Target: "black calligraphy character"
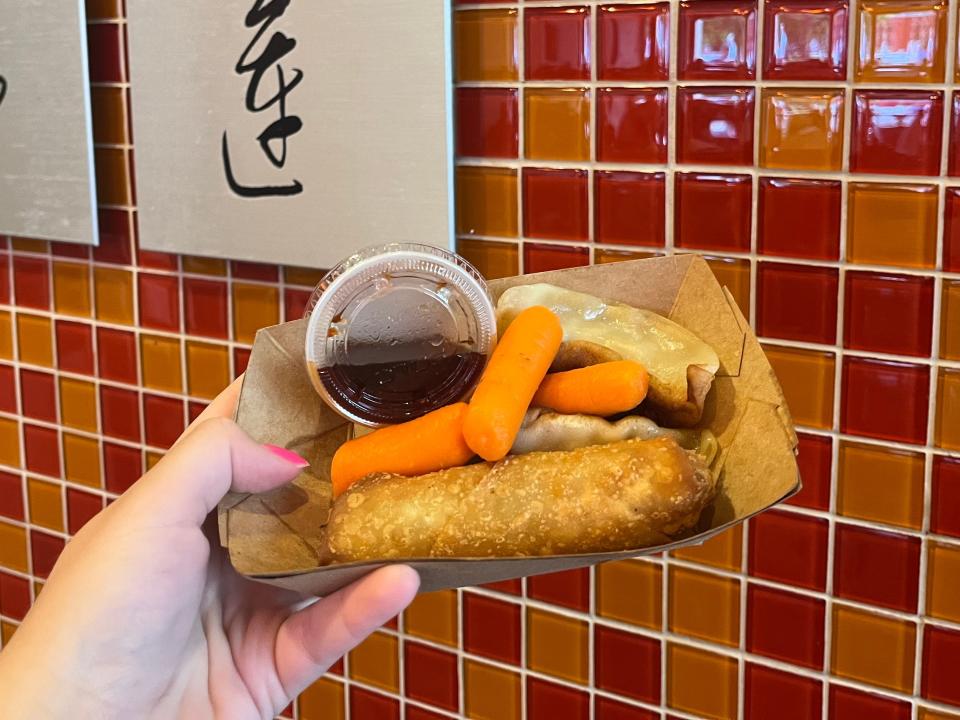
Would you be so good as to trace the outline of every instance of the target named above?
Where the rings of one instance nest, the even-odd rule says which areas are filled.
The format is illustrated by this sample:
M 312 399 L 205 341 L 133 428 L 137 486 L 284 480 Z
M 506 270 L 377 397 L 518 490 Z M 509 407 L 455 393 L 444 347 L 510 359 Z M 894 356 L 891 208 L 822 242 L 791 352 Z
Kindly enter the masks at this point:
M 4 76 L 0 75 L 0 105 L 2 105 L 6 95 L 8 85 L 6 80 Z

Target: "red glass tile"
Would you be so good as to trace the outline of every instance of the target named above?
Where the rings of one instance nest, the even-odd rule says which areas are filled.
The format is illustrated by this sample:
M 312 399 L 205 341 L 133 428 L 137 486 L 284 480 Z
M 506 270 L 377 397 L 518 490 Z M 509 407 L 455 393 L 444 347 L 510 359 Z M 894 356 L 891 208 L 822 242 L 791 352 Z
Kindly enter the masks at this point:
M 518 596 L 522 594 L 522 585 L 520 579 L 509 579 L 511 580 L 496 581 L 491 583 L 487 583 L 480 586 L 481 587 L 498 592 L 514 595 Z
M 677 161 L 681 163 L 739 165 L 753 165 L 755 91 L 751 88 L 721 87 L 679 87 L 677 91 Z
M 121 31 L 122 25 L 114 23 L 98 23 L 87 25 L 87 45 L 89 49 L 88 57 L 90 81 L 95 82 L 120 82 L 124 81 L 123 68 L 123 57 L 121 47 Z
M 845 276 L 845 303 L 844 346 L 852 349 L 924 357 L 930 357 L 932 338 L 934 279 L 929 277 L 850 271 Z
M 437 713 L 430 711 L 411 705 L 407 705 L 405 708 L 404 720 L 447 720 L 447 716 L 441 715 Z
M 584 692 L 527 676 L 527 720 L 556 720 L 560 718 L 567 720 L 588 720 L 589 714 L 589 695 Z
M 58 257 L 63 257 L 79 259 L 89 259 L 89 246 L 81 244 L 69 242 L 50 242 L 51 255 Z
M 773 717 L 779 720 L 819 720 L 822 716 L 822 684 L 818 681 L 785 672 L 747 661 L 745 669 L 744 696 L 744 720 L 766 720 Z
M 56 391 L 54 375 L 50 373 L 38 372 L 21 368 L 20 373 L 21 398 L 23 415 L 30 418 L 53 423 L 57 421 L 56 398 Z
M 2 516 L 21 521 L 25 521 L 25 515 L 22 483 L 20 476 L 5 472 L 0 472 L 0 516 Z
M 74 322 L 57 320 L 55 326 L 58 368 L 63 371 L 90 375 L 94 374 L 94 358 L 91 326 Z
M 950 704 L 956 706 L 960 706 L 960 686 L 957 682 L 957 668 L 960 668 L 960 631 L 929 625 L 924 627 L 923 646 L 923 663 L 921 693 L 924 698 Z
M 542 8 L 528 8 L 525 12 L 525 72 L 527 80 L 590 80 L 590 9 L 585 7 L 546 7 Z
M 786 501 L 789 504 L 820 510 L 829 510 L 831 486 L 832 442 L 830 437 L 798 433 L 798 452 L 797 459 L 803 486 L 798 494 Z
M 597 92 L 597 159 L 606 162 L 662 163 L 667 162 L 668 110 L 668 91 L 664 88 L 600 88 Z
M 285 288 L 284 293 L 284 316 L 286 321 L 290 321 L 302 318 L 307 304 L 312 296 L 312 291 L 305 290 L 294 288 Z
M 585 248 L 566 247 L 553 245 L 543 245 L 528 243 L 524 244 L 524 269 L 526 274 L 589 265 L 589 251 Z
M 569 240 L 585 240 L 588 236 L 588 201 L 587 172 L 582 170 L 561 170 L 523 168 L 524 236 Z
M 398 700 L 374 693 L 351 685 L 349 689 L 350 713 L 350 720 L 400 720 L 400 706 Z
M 105 487 L 109 492 L 119 494 L 129 488 L 142 474 L 142 458 L 140 449 L 104 442 L 103 449 Z
M 152 446 L 166 449 L 172 446 L 184 429 L 183 400 L 144 394 L 143 401 L 145 436 L 146 443 Z
M 23 620 L 30 607 L 30 596 L 29 581 L 0 571 L 0 613 L 16 620 Z
M 101 496 L 67 487 L 66 491 L 67 513 L 67 522 L 68 532 L 73 536 L 103 508 L 103 500 Z
M 17 305 L 45 310 L 50 310 L 50 266 L 48 260 L 34 257 L 13 256 L 15 301 Z
M 179 292 L 178 279 L 173 276 L 139 273 L 138 278 L 140 321 L 141 326 L 176 332 L 180 330 L 179 305 Z
M 817 670 L 824 669 L 824 637 L 825 603 L 821 600 L 757 585 L 750 583 L 747 593 L 747 626 L 746 647 L 749 652 Z
M 661 716 L 657 713 L 638 707 L 619 702 L 609 698 L 597 695 L 594 700 L 594 720 L 659 720 Z
M 934 533 L 960 537 L 960 458 L 954 458 L 936 455 L 933 458 L 932 495 L 932 502 L 930 522 L 930 530 Z
M 595 683 L 597 688 L 622 696 L 655 704 L 660 703 L 661 645 L 659 640 L 598 625 L 595 628 Z
M 101 421 L 103 434 L 111 437 L 115 437 L 134 442 L 140 442 L 140 422 L 138 393 L 134 391 L 102 385 L 100 389 Z
M 178 270 L 178 256 L 167 253 L 138 249 L 137 256 L 139 266 L 153 269 L 168 270 Z
M 761 514 L 750 521 L 748 566 L 750 575 L 823 592 L 826 584 L 828 521 L 775 510 Z
M 0 410 L 14 414 L 18 413 L 16 384 L 14 371 L 13 367 L 6 365 L 0 365 Z
M 126 265 L 132 265 L 132 241 L 130 229 L 130 217 L 128 211 L 115 209 L 101 209 L 98 214 L 99 226 L 99 246 L 93 248 L 93 259 L 98 262 Z
M 459 683 L 458 678 L 458 657 L 453 653 L 440 650 L 408 640 L 404 642 L 404 661 L 405 695 L 412 699 L 452 711 L 458 710 Z
M 57 430 L 25 424 L 23 429 L 26 466 L 29 471 L 53 477 L 60 477 L 60 454 Z
M 238 261 L 231 261 L 231 274 L 233 278 L 258 280 L 270 282 L 276 282 L 278 279 L 278 270 L 277 266 L 263 263 L 259 263 Z
M 836 596 L 906 612 L 917 612 L 920 551 L 920 541 L 916 538 L 894 533 L 875 531 L 855 526 L 838 523 L 836 527 L 834 562 L 834 592 Z
M 10 293 L 10 279 L 9 274 L 10 260 L 10 256 L 3 253 L 0 257 L 0 302 L 5 304 L 10 303 L 11 294 Z M 4 239 L 4 247 L 6 242 Z
M 695 0 L 685 0 L 680 3 L 678 34 L 678 76 L 681 80 L 702 79 L 754 79 L 756 64 L 756 2 L 737 0 L 712 0 L 706 3 Z
M 929 368 L 910 364 L 846 356 L 843 361 L 843 387 L 841 411 L 841 432 L 917 444 L 925 444 L 927 431 L 928 396 L 930 380 Z
M 61 538 L 46 533 L 31 529 L 30 534 L 30 542 L 33 573 L 36 577 L 46 579 L 52 570 L 65 545 L 65 541 Z
M 219 281 L 184 277 L 183 282 L 183 294 L 185 330 L 187 334 L 224 339 L 228 338 L 228 318 L 227 283 Z
M 850 152 L 850 168 L 853 172 L 922 175 L 934 176 L 939 174 L 943 115 L 943 92 L 890 90 L 859 90 L 854 92 L 854 111 Z
M 675 242 L 678 247 L 749 252 L 750 247 L 751 205 L 752 188 L 750 177 L 745 175 L 721 175 L 694 173 L 677 173 L 675 179 Z
M 519 664 L 521 656 L 521 629 L 520 606 L 514 603 L 501 601 L 471 593 L 464 593 L 462 599 L 463 631 L 463 647 L 467 652 L 511 664 Z
M 601 243 L 625 244 L 655 247 L 663 247 L 665 243 L 665 173 L 643 173 L 612 171 L 595 171 L 595 240 Z
M 136 337 L 134 333 L 107 328 L 97 327 L 98 364 L 100 377 L 105 379 L 132 384 L 137 384 L 137 366 L 138 366 Z
M 589 611 L 590 582 L 589 571 L 586 567 L 571 570 L 529 577 L 527 585 L 528 597 L 585 612 Z
M 337 675 L 343 676 L 344 673 L 343 658 L 339 658 L 328 670 L 328 672 Z
M 802 265 L 762 262 L 758 266 L 757 291 L 757 333 L 766 337 L 791 339 L 815 343 L 835 344 L 836 338 L 839 272 L 836 268 L 823 268 Z
M 188 401 L 187 405 L 188 417 L 188 422 L 192 423 L 208 406 L 210 404 L 196 401 Z
M 518 156 L 519 131 L 518 90 L 509 88 L 457 88 L 456 93 L 457 154 L 462 157 L 497 157 L 514 158 Z
M 848 0 L 765 0 L 764 21 L 764 53 L 763 74 L 766 79 L 804 80 L 846 80 L 847 20 Z
M 830 685 L 829 690 L 829 720 L 898 720 L 911 720 L 911 707 L 908 703 L 838 685 Z
M 250 353 L 250 349 L 239 347 L 234 349 L 234 375 L 237 376 L 246 370 L 249 361 Z
M 399 630 L 398 620 L 397 616 L 393 616 L 395 617 L 391 618 L 384 623 L 383 627 L 389 628 L 395 630 Z
M 598 63 L 598 79 L 605 80 L 658 81 L 667 80 L 669 76 L 669 28 L 670 6 L 666 1 L 654 4 L 636 5 L 605 5 L 599 7 L 597 21 Z
M 960 93 L 954 92 L 952 96 L 949 137 L 948 162 L 948 175 L 952 177 L 960 176 Z
M 960 188 L 946 188 L 945 193 L 943 256 L 943 270 L 950 272 L 960 272 Z

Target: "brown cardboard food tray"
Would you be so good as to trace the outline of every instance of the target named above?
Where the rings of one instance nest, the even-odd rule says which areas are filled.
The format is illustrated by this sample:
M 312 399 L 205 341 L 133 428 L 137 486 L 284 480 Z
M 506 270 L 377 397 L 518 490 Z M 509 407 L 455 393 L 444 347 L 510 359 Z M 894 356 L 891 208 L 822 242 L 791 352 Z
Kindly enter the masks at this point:
M 496 299 L 509 286 L 539 282 L 547 282 L 659 312 L 696 333 L 716 350 L 721 363 L 700 424 L 716 434 L 721 449 L 717 465 L 722 469 L 719 496 L 701 520 L 698 534 L 672 544 L 618 552 L 540 557 L 473 559 L 412 559 L 406 562 L 421 574 L 421 591 L 480 584 L 510 578 L 564 570 L 696 544 L 778 503 L 801 489 L 795 453 L 797 438 L 780 386 L 750 327 L 728 291 L 720 286 L 702 257 L 687 255 L 598 265 L 492 281 L 490 290 Z M 237 571 L 264 582 L 311 595 L 326 595 L 385 563 L 370 562 L 319 566 L 322 533 L 330 502 L 329 466 L 333 452 L 348 436 L 350 424 L 327 407 L 313 389 L 304 364 L 305 321 L 299 320 L 261 330 L 256 337 L 240 397 L 236 420 L 256 441 L 292 448 L 313 464 L 291 484 L 267 494 L 227 496 L 219 507 L 220 539 Z

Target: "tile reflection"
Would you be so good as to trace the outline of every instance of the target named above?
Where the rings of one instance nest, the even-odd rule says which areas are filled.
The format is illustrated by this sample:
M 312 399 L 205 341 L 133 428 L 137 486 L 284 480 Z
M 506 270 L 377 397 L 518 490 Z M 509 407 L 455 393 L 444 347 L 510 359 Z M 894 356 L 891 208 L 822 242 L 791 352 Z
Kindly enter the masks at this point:
M 765 32 L 764 45 L 765 49 L 764 76 L 769 78 L 803 80 L 844 79 L 846 74 L 847 22 L 848 3 L 844 0 L 823 0 L 811 2 L 774 2 L 767 0 L 764 21 Z
M 936 1 L 916 1 L 864 0 L 860 6 L 856 76 L 857 81 L 880 82 L 895 79 L 911 82 L 942 82 L 944 78 L 947 8 L 947 3 Z
M 756 24 L 756 5 L 752 2 L 717 1 L 706 3 L 688 0 L 680 4 L 678 75 L 682 79 L 728 78 L 751 79 L 755 77 Z

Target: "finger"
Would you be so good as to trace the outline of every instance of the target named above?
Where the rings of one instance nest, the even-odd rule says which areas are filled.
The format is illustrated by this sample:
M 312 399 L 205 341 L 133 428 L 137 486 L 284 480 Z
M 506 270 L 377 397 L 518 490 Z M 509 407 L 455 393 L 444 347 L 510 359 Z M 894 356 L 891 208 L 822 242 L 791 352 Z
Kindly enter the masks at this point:
M 205 421 L 214 418 L 221 417 L 229 419 L 234 419 L 244 376 L 242 372 L 235 380 L 222 391 L 209 404 L 190 424 L 177 440 L 174 446 L 190 433 L 199 425 Z
M 293 698 L 324 673 L 333 663 L 388 620 L 403 610 L 413 599 L 419 587 L 419 576 L 412 568 L 402 565 L 391 565 L 379 569 L 341 590 L 295 613 L 285 620 L 278 631 L 275 646 L 275 659 L 279 679 L 288 697 Z

